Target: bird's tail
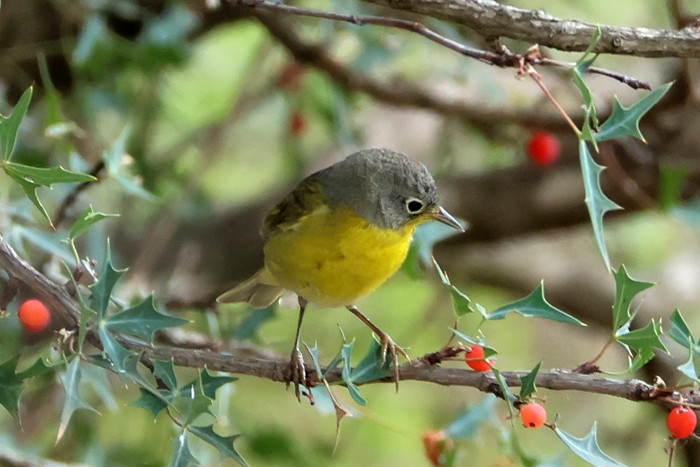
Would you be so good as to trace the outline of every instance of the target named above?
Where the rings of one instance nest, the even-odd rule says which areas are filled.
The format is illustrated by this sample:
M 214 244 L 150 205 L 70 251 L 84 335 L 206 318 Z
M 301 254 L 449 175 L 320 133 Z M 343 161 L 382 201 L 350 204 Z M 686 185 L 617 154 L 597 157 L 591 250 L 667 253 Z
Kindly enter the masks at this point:
M 265 308 L 270 306 L 278 300 L 285 290 L 278 285 L 274 285 L 272 278 L 267 270 L 263 268 L 250 278 L 232 289 L 224 293 L 217 297 L 216 301 L 220 303 L 228 303 L 247 302 L 254 308 Z

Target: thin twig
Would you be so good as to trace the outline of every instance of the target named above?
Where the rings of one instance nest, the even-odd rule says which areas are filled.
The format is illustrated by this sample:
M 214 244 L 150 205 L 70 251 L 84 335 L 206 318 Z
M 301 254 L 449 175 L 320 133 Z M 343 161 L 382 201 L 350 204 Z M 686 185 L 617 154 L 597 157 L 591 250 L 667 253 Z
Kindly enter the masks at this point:
M 519 68 L 524 60 L 526 64 L 562 67 L 571 67 L 569 63 L 509 52 L 504 49 L 497 53 L 472 48 L 450 39 L 425 26 L 420 22 L 380 16 L 364 15 L 352 15 L 275 3 L 262 0 L 230 0 L 236 4 L 257 10 L 281 12 L 287 14 L 344 22 L 359 26 L 368 25 L 376 25 L 409 31 L 420 35 L 440 45 L 463 55 L 477 60 L 483 63 L 504 68 Z M 590 67 L 589 72 L 603 75 L 619 81 L 635 89 L 651 89 L 650 85 L 635 78 L 628 77 L 619 73 L 595 67 Z

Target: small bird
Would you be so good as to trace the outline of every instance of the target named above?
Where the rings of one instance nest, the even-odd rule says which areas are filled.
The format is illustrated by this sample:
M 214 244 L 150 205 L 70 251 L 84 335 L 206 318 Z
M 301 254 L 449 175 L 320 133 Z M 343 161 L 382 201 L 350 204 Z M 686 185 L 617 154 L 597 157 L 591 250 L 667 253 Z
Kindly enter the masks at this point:
M 291 355 L 289 381 L 294 383 L 296 396 L 300 400 L 299 384 L 307 385 L 303 358 L 300 348 L 302 321 L 308 303 L 321 307 L 345 307 L 367 325 L 380 339 L 382 364 L 386 359 L 387 351 L 391 355 L 398 390 L 398 353 L 410 360 L 406 352 L 353 305 L 355 301 L 376 289 L 397 271 L 405 259 L 415 230 L 418 225 L 434 219 L 463 232 L 463 228 L 457 220 L 438 204 L 438 195 L 434 179 L 423 164 L 393 150 L 372 148 L 361 150 L 334 164 L 307 177 L 269 212 L 260 231 L 264 239 L 264 267 L 250 278 L 217 298 L 218 303 L 247 302 L 254 308 L 265 308 L 276 302 L 286 290 L 297 294 L 300 309 L 294 345 Z

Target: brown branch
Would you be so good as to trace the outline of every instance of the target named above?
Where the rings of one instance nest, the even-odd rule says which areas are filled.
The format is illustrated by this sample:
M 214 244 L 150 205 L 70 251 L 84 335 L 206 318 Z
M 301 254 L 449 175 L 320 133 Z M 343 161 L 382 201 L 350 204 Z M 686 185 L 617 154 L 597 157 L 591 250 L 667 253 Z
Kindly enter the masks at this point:
M 246 356 L 203 349 L 181 348 L 169 346 L 154 346 L 124 337 L 119 337 L 119 341 L 126 347 L 136 352 L 142 352 L 145 359 L 172 360 L 176 365 L 197 368 L 206 367 L 213 370 L 258 377 L 284 383 L 289 362 L 282 360 Z M 633 401 L 649 401 L 666 406 L 674 405 L 667 393 L 657 391 L 656 387 L 639 380 L 622 380 L 589 376 L 562 370 L 541 371 L 536 382 L 540 388 L 555 390 L 572 390 L 614 396 Z M 49 307 L 68 322 L 76 325 L 79 318 L 79 307 L 62 286 L 53 283 L 17 255 L 0 235 L 0 266 L 11 277 L 21 282 L 44 300 Z M 443 368 L 421 364 L 419 359 L 399 367 L 400 379 L 429 382 L 434 384 L 467 386 L 491 393 L 500 391 L 492 373 L 480 373 L 464 369 Z M 509 386 L 520 386 L 520 377 L 526 372 L 501 372 Z M 329 372 L 327 379 L 330 383 L 343 381 L 341 371 L 336 369 Z M 700 396 L 690 395 L 688 400 L 692 403 L 700 403 Z M 383 379 L 371 382 L 393 383 L 393 378 L 389 376 Z
M 486 38 L 503 37 L 520 40 L 564 51 L 581 52 L 587 49 L 596 30 L 597 25 L 576 20 L 557 18 L 540 9 L 528 10 L 506 5 L 490 0 L 366 0 L 364 1 L 392 9 L 416 13 L 466 26 Z M 661 57 L 700 58 L 700 31 L 692 28 L 676 30 L 623 27 L 600 25 L 602 38 L 592 52 L 599 53 L 654 58 Z
M 367 25 L 377 25 L 404 30 L 418 34 L 440 45 L 463 55 L 477 60 L 489 65 L 505 68 L 522 68 L 523 64 L 563 67 L 569 67 L 574 64 L 548 59 L 542 59 L 539 55 L 511 53 L 508 49 L 501 47 L 498 52 L 485 51 L 466 46 L 437 33 L 419 22 L 381 16 L 359 15 L 351 15 L 268 2 L 263 0 L 245 1 L 237 0 L 237 4 L 250 7 L 256 10 L 265 10 L 310 17 L 345 22 L 360 26 Z M 635 89 L 651 89 L 649 84 L 637 79 L 616 72 L 595 67 L 590 67 L 587 72 L 595 74 L 600 74 L 619 81 Z

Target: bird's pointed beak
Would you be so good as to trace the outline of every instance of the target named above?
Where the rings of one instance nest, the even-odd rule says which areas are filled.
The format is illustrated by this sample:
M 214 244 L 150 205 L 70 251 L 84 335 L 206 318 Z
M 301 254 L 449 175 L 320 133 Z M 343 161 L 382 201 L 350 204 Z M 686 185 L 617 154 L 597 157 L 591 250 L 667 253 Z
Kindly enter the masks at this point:
M 432 220 L 435 220 L 454 228 L 462 232 L 465 232 L 465 229 L 458 220 L 449 213 L 442 207 L 438 207 L 438 208 L 431 212 L 429 216 Z

